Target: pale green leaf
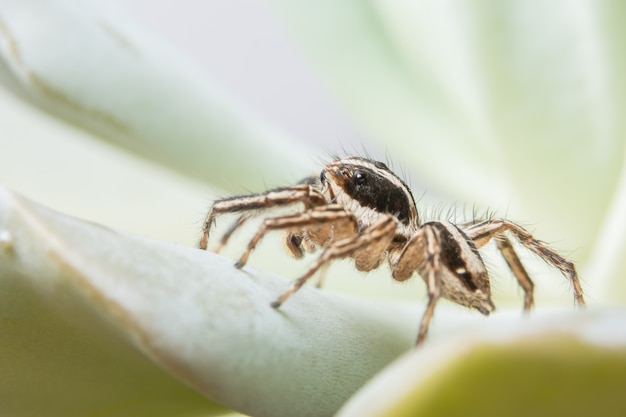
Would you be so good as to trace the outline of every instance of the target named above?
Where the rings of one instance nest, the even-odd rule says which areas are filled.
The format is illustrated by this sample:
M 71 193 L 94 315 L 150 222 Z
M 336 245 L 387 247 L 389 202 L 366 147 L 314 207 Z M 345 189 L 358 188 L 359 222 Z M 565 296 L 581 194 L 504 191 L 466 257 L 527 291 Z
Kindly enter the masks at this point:
M 99 0 L 5 0 L 0 5 L 0 81 L 20 96 L 50 112 L 94 133 L 103 139 L 201 180 L 227 188 L 261 188 L 269 184 L 281 183 L 304 168 L 307 173 L 313 162 L 304 149 L 275 127 L 246 110 L 176 52 L 165 42 L 152 35 L 119 10 Z
M 67 415 L 67 407 L 81 413 L 111 410 L 150 410 L 162 404 L 171 404 L 173 415 L 187 415 L 198 410 L 210 410 L 214 407 L 149 363 L 148 358 L 169 374 L 217 402 L 254 416 L 330 416 L 367 380 L 412 345 L 418 315 L 401 306 L 391 307 L 339 296 L 305 287 L 278 311 L 270 307 L 270 302 L 287 287 L 287 281 L 249 269 L 238 271 L 231 260 L 199 250 L 141 238 L 70 218 L 35 205 L 3 188 L 0 197 L 0 308 L 2 348 L 0 404 L 14 416 L 41 415 Z
M 345 417 L 474 416 L 587 416 L 591 415 L 622 416 L 624 408 L 623 388 L 626 383 L 626 312 L 622 309 L 575 313 L 537 313 L 525 322 L 513 322 L 509 319 L 491 320 L 488 326 L 466 328 L 457 335 L 430 343 L 422 349 L 412 351 L 385 369 L 344 406 L 336 417 Z

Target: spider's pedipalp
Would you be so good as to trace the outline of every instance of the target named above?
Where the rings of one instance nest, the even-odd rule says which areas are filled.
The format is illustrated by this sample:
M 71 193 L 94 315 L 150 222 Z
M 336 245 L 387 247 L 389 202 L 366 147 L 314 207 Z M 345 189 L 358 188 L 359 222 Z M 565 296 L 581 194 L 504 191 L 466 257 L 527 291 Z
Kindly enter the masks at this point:
M 324 245 L 331 241 L 342 238 L 346 235 L 353 235 L 356 231 L 356 220 L 352 214 L 344 210 L 341 206 L 335 205 L 328 205 L 314 208 L 304 212 L 278 217 L 265 219 L 260 229 L 250 241 L 245 251 L 236 264 L 237 269 L 243 267 L 246 263 L 251 252 L 268 231 L 274 230 L 293 231 L 299 231 L 306 227 L 309 231 L 307 237 L 314 231 L 318 231 L 317 240 L 313 243 Z M 333 228 L 327 227 L 330 225 L 334 226 Z
M 301 277 L 293 282 L 289 289 L 279 296 L 277 300 L 272 303 L 272 307 L 277 308 L 281 305 L 309 279 L 319 270 L 333 260 L 348 257 L 353 257 L 358 251 L 367 249 L 370 245 L 375 244 L 381 241 L 391 240 L 396 230 L 397 224 L 397 220 L 391 216 L 385 216 L 375 224 L 370 226 L 361 232 L 352 236 L 330 242 L 325 248 L 322 253 L 317 259 Z M 383 255 L 379 253 L 370 254 L 377 258 Z

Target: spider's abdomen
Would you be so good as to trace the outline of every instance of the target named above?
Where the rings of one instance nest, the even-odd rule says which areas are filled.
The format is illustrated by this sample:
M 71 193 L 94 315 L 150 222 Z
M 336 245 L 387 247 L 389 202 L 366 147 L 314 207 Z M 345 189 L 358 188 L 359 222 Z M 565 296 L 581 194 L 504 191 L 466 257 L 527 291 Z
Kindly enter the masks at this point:
M 447 275 L 448 279 L 440 279 L 442 296 L 462 305 L 476 309 L 482 313 L 487 315 L 495 309 L 491 299 L 489 276 L 484 263 L 473 241 L 457 226 L 448 222 L 432 222 L 422 225 L 424 231 L 428 227 L 433 231 L 438 243 L 438 248 L 437 252 L 439 259 L 440 274 Z M 426 274 L 424 266 L 421 266 L 419 271 L 423 279 Z

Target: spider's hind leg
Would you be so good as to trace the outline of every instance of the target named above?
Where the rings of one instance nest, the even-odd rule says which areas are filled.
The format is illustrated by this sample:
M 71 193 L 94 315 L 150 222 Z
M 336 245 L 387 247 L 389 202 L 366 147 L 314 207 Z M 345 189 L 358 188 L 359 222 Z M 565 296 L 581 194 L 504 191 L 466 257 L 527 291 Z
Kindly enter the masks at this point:
M 513 273 L 520 286 L 524 292 L 524 305 L 523 309 L 525 313 L 530 312 L 534 302 L 534 284 L 514 249 L 509 239 L 504 236 L 497 236 L 496 241 L 497 247 L 505 260 L 509 268 Z
M 530 233 L 520 226 L 512 222 L 502 219 L 491 219 L 471 226 L 464 230 L 467 235 L 473 240 L 478 248 L 483 246 L 494 238 L 498 238 L 508 231 L 525 247 L 537 255 L 550 265 L 554 266 L 572 282 L 575 301 L 578 306 L 585 306 L 584 296 L 578 275 L 574 264 L 570 261 L 562 256 L 543 242 L 534 238 Z M 509 264 L 508 255 L 515 265 L 515 263 L 521 263 L 512 249 L 506 248 L 506 243 L 504 243 L 505 250 L 501 252 Z M 527 283 L 521 283 L 526 279 L 516 273 L 516 277 L 522 286 L 532 286 L 532 282 L 529 277 Z M 511 269 L 515 272 L 514 266 Z M 527 302 L 525 300 L 525 310 Z

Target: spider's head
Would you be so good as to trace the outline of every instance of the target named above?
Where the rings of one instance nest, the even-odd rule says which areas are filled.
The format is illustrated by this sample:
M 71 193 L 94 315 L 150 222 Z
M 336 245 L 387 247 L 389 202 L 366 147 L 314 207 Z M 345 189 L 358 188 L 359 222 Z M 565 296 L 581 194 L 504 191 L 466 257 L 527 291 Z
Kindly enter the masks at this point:
M 365 223 L 373 222 L 377 213 L 388 213 L 393 215 L 402 223 L 406 225 L 418 223 L 418 215 L 412 193 L 407 185 L 383 163 L 359 157 L 350 157 L 342 159 L 338 159 L 325 166 L 320 175 L 320 179 L 330 200 L 336 202 L 354 213 Z

